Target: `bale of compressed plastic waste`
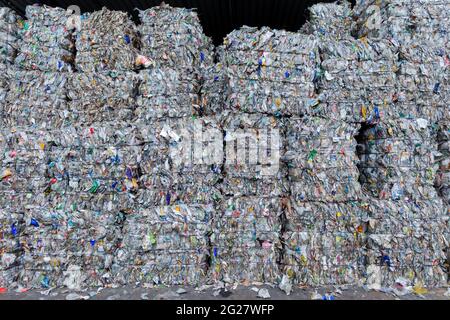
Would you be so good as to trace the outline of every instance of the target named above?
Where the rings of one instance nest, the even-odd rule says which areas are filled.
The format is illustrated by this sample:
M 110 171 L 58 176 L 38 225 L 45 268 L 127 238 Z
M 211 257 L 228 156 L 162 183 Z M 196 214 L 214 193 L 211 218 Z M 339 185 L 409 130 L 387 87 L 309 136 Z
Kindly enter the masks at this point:
M 203 71 L 203 80 L 200 91 L 201 99 L 200 110 L 200 114 L 209 116 L 220 114 L 225 108 L 225 101 L 227 93 L 226 81 L 226 74 L 222 56 L 223 56 L 223 47 L 217 50 L 218 62 L 210 66 Z
M 398 108 L 404 115 L 404 117 L 424 117 L 435 123 L 443 118 L 448 118 L 448 107 L 445 103 L 450 95 L 449 63 L 450 55 L 445 49 L 449 42 L 440 46 L 427 40 L 416 41 L 409 45 L 401 45 L 399 48 L 399 68 L 397 78 L 397 101 Z
M 143 55 L 147 57 L 159 68 L 171 68 L 181 70 L 201 76 L 203 70 L 213 64 L 213 46 L 211 41 L 204 33 L 198 16 L 194 9 L 180 8 L 169 7 L 170 5 L 161 4 L 160 6 L 150 8 L 146 10 L 139 11 L 141 23 L 138 28 L 142 38 L 142 43 L 141 50 Z
M 349 122 L 373 122 L 379 119 L 397 118 L 401 116 L 394 103 L 396 88 L 396 74 L 397 68 L 396 47 L 387 40 L 381 40 L 343 39 L 339 40 L 331 39 L 323 39 L 321 48 L 322 52 L 321 75 L 319 79 L 319 99 L 321 103 L 316 109 L 316 114 L 326 117 L 338 119 Z
M 319 61 L 318 44 L 313 36 L 279 30 L 273 30 L 266 27 L 260 29 L 245 26 L 228 34 L 224 41 L 224 49 L 223 62 L 227 79 L 227 108 L 237 112 L 254 113 L 264 113 L 276 115 L 303 115 L 315 96 L 315 78 Z
M 234 197 L 224 201 L 213 223 L 213 232 L 211 236 L 211 256 L 210 279 L 217 281 L 223 281 L 227 283 L 244 283 L 248 285 L 252 283 L 278 283 L 281 279 L 279 264 L 281 256 L 281 245 L 280 236 L 282 225 L 284 200 L 280 198 L 264 198 L 251 196 L 253 197 Z
M 395 284 L 396 279 L 400 277 L 408 279 L 411 283 L 429 287 L 439 287 L 447 285 L 447 273 L 445 266 L 447 257 L 445 251 L 449 246 L 448 231 L 448 214 L 441 201 L 417 201 L 413 202 L 372 199 L 369 205 L 370 217 L 368 225 L 369 231 L 367 247 L 367 285 L 379 287 L 389 287 Z
M 136 201 L 142 206 L 157 206 L 181 203 L 192 204 L 208 204 L 218 202 L 221 198 L 220 183 L 222 176 L 221 166 L 223 161 L 223 134 L 220 126 L 213 117 L 205 117 L 201 118 L 166 118 L 150 123 L 148 127 L 149 134 L 143 136 L 147 139 L 151 137 L 143 147 L 139 168 L 141 173 L 139 180 L 140 189 Z
M 309 20 L 302 26 L 301 31 L 305 33 L 313 33 L 319 36 L 332 37 L 338 39 L 348 38 L 351 37 L 351 33 L 353 21 L 352 16 L 353 12 L 351 7 L 351 3 L 346 1 L 338 1 L 333 3 L 317 3 L 308 8 L 309 14 Z
M 444 202 L 448 205 L 450 205 L 450 127 L 449 122 L 443 121 L 440 125 L 437 138 L 438 144 L 438 149 L 441 155 L 436 159 L 439 163 L 439 168 L 436 175 L 435 186 L 437 187 L 439 195 L 443 198 Z
M 450 24 L 450 19 L 445 14 L 450 8 L 450 3 L 446 2 L 422 1 L 403 1 L 394 0 L 381 3 L 373 1 L 358 2 L 355 8 L 357 16 L 355 29 L 360 35 L 364 35 L 375 40 L 388 39 L 396 46 L 398 53 L 397 65 L 398 65 L 395 99 L 397 112 L 401 117 L 425 117 L 435 122 L 447 114 L 445 102 L 449 94 L 448 63 L 449 57 L 445 49 L 448 45 L 448 37 L 445 31 Z
M 361 162 L 359 166 L 361 173 L 360 180 L 364 190 L 376 198 L 397 200 L 404 199 L 427 199 L 432 200 L 437 197 L 434 182 L 438 165 L 436 161 L 438 154 L 438 148 L 436 138 L 437 128 L 425 119 L 418 119 L 386 120 L 366 129 L 361 134 L 363 142 L 359 146 Z
M 75 41 L 77 52 L 75 61 L 75 65 L 78 71 L 86 72 L 119 71 L 132 71 L 140 65 L 139 55 L 140 39 L 138 32 L 134 23 L 126 12 L 108 10 L 105 6 L 102 10 L 83 14 L 81 18 L 81 29 L 75 31 Z
M 290 193 L 293 199 L 303 201 L 324 201 L 328 202 L 358 200 L 361 196 L 361 189 L 358 181 L 359 173 L 357 165 L 359 160 L 356 154 L 356 142 L 355 137 L 358 131 L 358 125 L 316 117 L 308 117 L 306 118 L 292 118 L 288 120 L 287 139 L 287 151 L 284 158 L 289 170 Z
M 210 231 L 210 222 L 215 213 L 214 207 L 209 205 L 177 204 L 168 206 L 153 206 L 149 208 L 140 209 L 126 217 L 123 229 L 123 238 L 114 260 L 112 271 L 113 276 L 117 283 L 124 284 L 134 283 L 156 285 L 199 285 L 205 281 L 209 258 L 208 235 Z
M 17 127 L 32 126 L 38 128 L 56 128 L 62 126 L 70 116 L 67 105 L 67 80 L 68 74 L 63 72 L 47 72 L 19 70 L 15 68 L 7 70 L 9 81 L 8 91 L 6 95 L 6 103 L 1 105 L 1 109 L 2 119 L 0 120 L 3 125 L 9 127 Z
M 14 64 L 14 60 L 16 56 L 18 47 L 19 35 L 18 31 L 21 23 L 23 23 L 19 16 L 10 8 L 6 7 L 0 7 L 0 70 L 5 71 L 10 65 Z
M 18 281 L 18 272 L 22 267 L 23 248 L 21 242 L 24 221 L 23 213 L 16 208 L 8 206 L 2 203 L 0 209 L 0 248 L 1 246 L 0 255 L 0 287 L 9 287 Z
M 138 75 L 139 82 L 138 86 L 137 107 L 135 113 L 141 119 L 147 119 L 149 120 L 170 117 L 189 117 L 192 115 L 200 115 L 200 110 L 201 104 L 199 98 L 200 82 L 193 74 L 189 74 L 181 70 L 169 68 L 156 68 L 149 70 L 141 70 Z
M 155 69 L 147 71 L 141 71 L 137 104 L 140 116 L 148 118 L 177 117 L 187 117 L 193 115 L 214 115 L 212 111 L 207 109 L 209 107 L 215 110 L 216 106 L 209 104 L 207 108 L 201 100 L 200 94 L 201 86 L 212 71 L 213 65 L 213 48 L 211 40 L 205 35 L 196 12 L 190 9 L 180 8 L 175 8 L 162 4 L 162 5 L 138 12 L 142 23 L 138 27 L 142 40 L 141 53 L 146 56 Z M 216 94 L 209 90 L 210 94 Z
M 368 211 L 365 203 L 356 201 L 342 202 L 305 202 L 292 200 L 286 210 L 286 221 L 282 238 L 284 251 L 281 266 L 283 271 L 294 284 L 313 286 L 324 285 L 361 284 L 364 278 L 367 237 L 367 229 Z
M 224 167 L 224 176 L 222 187 L 223 194 L 229 196 L 249 196 L 272 197 L 284 196 L 288 195 L 287 170 L 284 164 L 280 159 L 286 147 L 285 138 L 286 120 L 259 113 L 249 114 L 223 113 L 220 120 L 224 133 L 225 152 L 226 156 Z
M 73 73 L 68 77 L 67 86 L 68 107 L 70 111 L 70 119 L 72 123 L 77 123 L 87 125 L 91 123 L 112 122 L 117 120 L 133 122 L 135 119 L 135 107 L 136 109 L 135 95 L 137 80 L 136 74 L 131 72 L 111 71 L 106 72 L 84 73 Z
M 16 66 L 22 69 L 29 70 L 35 70 L 51 72 L 63 72 L 73 70 L 74 55 L 75 49 L 72 30 L 68 28 L 68 19 L 71 15 L 70 12 L 60 8 L 55 8 L 35 5 L 26 7 L 26 16 L 27 20 L 22 23 L 19 30 L 19 39 L 18 47 L 19 51 L 15 61 Z
M 0 76 L 0 101 L 1 105 L 4 105 L 6 103 L 6 99 L 7 93 L 9 90 L 9 80 L 8 73 L 6 72 L 1 75 Z M 2 111 L 3 113 L 3 110 Z
M 28 288 L 32 287 L 43 288 L 67 286 L 72 289 L 79 289 L 83 287 L 93 287 L 104 286 L 110 283 L 110 271 L 112 260 L 118 245 L 121 233 L 117 212 L 104 212 L 80 209 L 72 205 L 50 207 L 54 211 L 48 211 L 45 206 L 37 210 L 29 210 L 26 214 L 26 226 L 24 230 L 25 244 L 23 259 L 23 268 L 20 272 L 20 285 Z
M 431 40 L 430 43 L 438 43 L 445 39 L 445 28 L 448 27 L 450 20 L 447 13 L 450 8 L 448 1 L 420 1 L 408 0 L 370 1 L 363 0 L 355 2 L 354 13 L 355 18 L 354 29 L 355 33 L 359 36 L 367 36 L 373 38 L 392 38 L 399 42 L 404 44 L 411 43 L 421 38 L 427 38 Z

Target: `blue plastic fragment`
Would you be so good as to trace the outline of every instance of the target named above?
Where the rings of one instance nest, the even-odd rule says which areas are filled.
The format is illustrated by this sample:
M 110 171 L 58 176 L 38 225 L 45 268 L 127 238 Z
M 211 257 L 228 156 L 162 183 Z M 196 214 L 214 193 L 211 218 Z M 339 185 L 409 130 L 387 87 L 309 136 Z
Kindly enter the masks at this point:
M 126 175 L 128 179 L 132 179 L 132 171 L 128 166 L 126 169 Z
M 39 225 L 38 221 L 33 218 L 31 218 L 30 225 L 37 227 L 39 227 Z
M 436 83 L 434 86 L 433 91 L 433 93 L 437 94 L 439 93 L 440 83 Z
M 18 235 L 17 234 L 17 229 L 15 225 L 15 224 L 14 222 L 11 226 L 11 234 L 14 236 Z

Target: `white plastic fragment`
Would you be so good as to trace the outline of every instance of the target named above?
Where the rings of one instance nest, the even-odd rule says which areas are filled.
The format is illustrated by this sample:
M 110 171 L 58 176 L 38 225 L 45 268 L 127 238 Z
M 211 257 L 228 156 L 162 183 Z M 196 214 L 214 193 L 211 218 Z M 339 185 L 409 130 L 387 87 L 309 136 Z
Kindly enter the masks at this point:
M 257 297 L 265 299 L 269 299 L 271 297 L 269 293 L 268 289 L 263 288 L 258 291 Z

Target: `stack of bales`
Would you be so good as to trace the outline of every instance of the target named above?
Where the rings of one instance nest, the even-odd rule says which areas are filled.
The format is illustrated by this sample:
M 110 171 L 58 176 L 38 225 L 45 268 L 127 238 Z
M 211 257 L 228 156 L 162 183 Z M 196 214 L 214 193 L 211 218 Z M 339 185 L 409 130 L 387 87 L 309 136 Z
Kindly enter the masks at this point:
M 357 97 L 363 99 L 364 86 L 368 81 L 361 82 L 364 73 L 359 69 L 362 64 L 355 59 L 357 47 L 350 36 L 351 12 L 349 4 L 319 4 L 310 8 L 310 20 L 302 30 L 317 40 L 320 67 L 314 73 L 317 95 L 306 108 L 303 118 L 290 118 L 287 136 L 287 152 L 285 158 L 289 168 L 291 199 L 290 205 L 287 209 L 284 237 L 285 247 L 282 264 L 284 273 L 293 283 L 303 285 L 329 285 L 358 283 L 363 276 L 365 255 L 367 208 L 362 201 L 361 187 L 358 181 L 358 173 L 355 137 L 360 126 L 354 119 L 356 101 L 352 104 L 351 99 Z M 349 94 L 349 89 L 356 87 L 354 97 Z
M 405 278 L 412 284 L 419 284 L 429 286 L 438 286 L 446 283 L 446 275 L 443 269 L 445 261 L 445 249 L 448 245 L 448 214 L 434 187 L 435 176 L 438 165 L 436 162 L 438 153 L 436 138 L 436 127 L 431 125 L 424 118 L 411 119 L 385 120 L 362 132 L 360 149 L 361 161 L 361 183 L 369 198 L 370 216 L 367 261 L 368 265 L 367 272 L 369 284 L 377 286 L 391 286 L 400 278 Z
M 225 198 L 215 219 L 213 233 L 211 237 L 212 251 L 212 258 L 211 275 L 213 279 L 230 283 L 277 282 L 280 278 L 278 267 L 281 251 L 280 235 L 282 226 L 283 203 L 288 191 L 286 175 L 286 170 L 279 160 L 282 146 L 278 140 L 284 136 L 284 122 L 274 117 L 261 114 L 243 114 L 239 116 L 231 116 L 222 122 L 225 132 L 225 152 L 226 160 L 224 168 L 224 179 L 221 187 Z
M 225 132 L 225 171 L 222 189 L 226 198 L 215 224 L 211 239 L 213 250 L 212 278 L 234 283 L 241 282 L 245 283 L 262 282 L 276 283 L 281 279 L 281 275 L 278 265 L 281 260 L 282 246 L 281 236 L 284 213 L 284 208 L 288 205 L 289 185 L 287 177 L 287 168 L 281 160 L 286 146 L 287 116 L 301 116 L 315 97 L 314 77 L 318 56 L 316 50 L 317 46 L 313 38 L 294 33 L 266 28 L 243 27 L 229 34 L 225 39 L 220 56 L 225 78 L 225 103 L 221 121 Z
M 23 229 L 24 221 L 23 212 L 20 206 L 16 206 L 21 202 L 15 200 L 21 196 L 21 190 L 13 189 L 12 185 L 17 183 L 23 187 L 24 181 L 17 176 L 13 174 L 17 162 L 15 158 L 17 154 L 16 147 L 12 151 L 8 146 L 12 141 L 8 137 L 8 132 L 0 131 L 0 146 L 1 150 L 0 159 L 1 166 L 0 177 L 0 192 L 1 196 L 0 205 L 0 287 L 11 287 L 18 279 L 18 274 L 22 265 L 21 260 L 23 253 L 23 249 L 20 242 Z
M 33 280 L 51 269 L 50 265 L 54 251 L 50 248 L 40 251 L 41 243 L 45 243 L 59 227 L 45 225 L 39 221 L 40 217 L 52 214 L 52 209 L 47 204 L 56 199 L 61 185 L 50 179 L 47 173 L 47 158 L 50 147 L 45 138 L 50 130 L 60 127 L 68 113 L 66 99 L 66 87 L 67 79 L 71 71 L 74 58 L 73 51 L 74 47 L 70 31 L 66 28 L 67 12 L 63 9 L 35 6 L 27 6 L 26 11 L 27 20 L 22 22 L 19 26 L 18 54 L 14 61 L 15 65 L 7 69 L 5 73 L 9 81 L 8 90 L 2 108 L 3 137 L 6 142 L 2 166 L 4 184 L 2 188 L 1 206 L 6 214 L 21 215 L 20 237 L 19 241 L 22 254 L 20 258 L 20 267 L 17 271 L 16 276 L 19 285 L 32 286 L 37 282 Z M 58 244 L 60 250 L 65 250 L 62 242 Z M 57 279 L 51 277 L 56 284 Z M 51 194 L 51 189 L 56 191 Z
M 58 199 L 51 203 L 52 207 L 60 211 L 58 217 L 66 229 L 64 235 L 65 255 L 60 277 L 62 284 L 70 287 L 91 286 L 104 286 L 115 282 L 112 270 L 113 260 L 122 240 L 122 229 L 127 214 L 135 210 L 135 198 L 138 191 L 139 167 L 145 138 L 140 127 L 135 124 L 134 112 L 135 108 L 135 90 L 137 81 L 134 73 L 135 61 L 138 56 L 138 38 L 135 26 L 126 13 L 104 9 L 82 16 L 79 28 L 75 34 L 77 52 L 75 63 L 78 72 L 71 74 L 67 84 L 67 96 L 70 113 L 65 125 L 48 137 L 51 142 L 51 149 L 48 155 L 48 175 L 62 184 L 63 191 Z
M 447 284 L 447 273 L 444 268 L 446 256 L 444 249 L 448 246 L 448 214 L 441 201 L 412 200 L 408 201 L 399 201 L 371 199 L 369 203 L 370 218 L 368 223 L 367 266 L 367 283 L 369 287 L 377 289 L 394 285 L 398 282 L 406 281 L 406 285 L 411 285 L 431 287 L 441 287 Z
M 369 37 L 370 41 L 381 42 L 380 38 L 385 38 L 395 45 L 397 70 L 393 97 L 391 106 L 395 113 L 368 127 L 361 133 L 361 184 L 370 196 L 371 221 L 369 225 L 368 260 L 368 281 L 371 286 L 390 286 L 403 277 L 408 283 L 429 286 L 437 286 L 446 284 L 446 275 L 444 271 L 445 251 L 448 246 L 448 213 L 433 186 L 438 168 L 437 160 L 446 160 L 440 157 L 437 140 L 439 124 L 448 120 L 448 54 L 447 50 L 449 37 L 445 31 L 448 26 L 448 17 L 443 13 L 448 11 L 450 3 L 430 1 L 393 1 L 385 1 L 379 9 L 379 23 L 377 28 L 373 28 L 373 16 L 367 16 L 367 7 L 379 4 L 371 1 L 358 4 L 354 12 L 361 13 L 356 21 L 356 34 Z
M 8 194 L 17 194 L 11 187 L 12 181 L 9 181 L 12 171 L 15 167 L 15 162 L 14 158 L 17 152 L 8 148 L 8 132 L 0 131 L 0 190 L 2 197 L 0 205 L 0 287 L 7 287 L 12 285 L 17 279 L 18 269 L 20 266 L 20 259 L 23 251 L 20 245 L 20 232 L 23 226 L 23 214 L 6 201 Z M 19 19 L 17 15 L 9 8 L 1 8 L 0 9 L 0 101 L 1 106 L 0 113 L 3 119 L 4 106 L 9 88 L 8 70 L 12 67 L 17 50 Z M 4 124 L 2 120 L 0 121 L 4 129 Z
M 199 94 L 203 72 L 211 61 L 210 42 L 205 36 L 196 13 L 190 10 L 163 5 L 140 12 L 142 24 L 138 27 L 142 38 L 141 52 L 151 61 L 152 68 L 141 70 L 138 75 L 137 106 L 134 112 L 137 125 L 146 129 L 143 133 L 144 143 L 140 163 L 139 190 L 135 200 L 139 210 L 128 215 L 123 228 L 124 238 L 115 260 L 115 275 L 119 283 L 174 284 L 198 284 L 204 281 L 209 262 L 209 235 L 217 204 L 222 197 L 217 186 L 221 179 L 222 147 L 223 134 L 214 117 L 204 116 Z
M 363 274 L 365 253 L 367 209 L 361 201 L 361 189 L 358 180 L 358 173 L 355 136 L 359 126 L 339 121 L 318 117 L 308 117 L 303 119 L 291 119 L 288 131 L 288 150 L 286 154 L 286 160 L 289 166 L 289 172 L 291 195 L 291 205 L 286 212 L 286 223 L 284 236 L 285 248 L 283 263 L 284 272 L 295 283 L 302 285 L 320 285 L 353 284 L 358 283 Z

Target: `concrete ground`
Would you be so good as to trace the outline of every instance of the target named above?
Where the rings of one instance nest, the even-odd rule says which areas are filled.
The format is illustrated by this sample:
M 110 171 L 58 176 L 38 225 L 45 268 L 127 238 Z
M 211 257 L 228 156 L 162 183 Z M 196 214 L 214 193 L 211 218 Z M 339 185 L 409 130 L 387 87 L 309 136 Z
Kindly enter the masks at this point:
M 90 289 L 82 291 L 73 291 L 66 288 L 62 289 L 46 290 L 31 290 L 24 292 L 7 291 L 0 294 L 0 300 L 90 300 L 265 300 L 256 296 L 259 294 L 265 293 L 259 289 L 267 289 L 270 296 L 266 301 L 270 299 L 279 300 L 310 300 L 314 297 L 316 299 L 325 299 L 322 297 L 326 294 L 329 300 L 441 300 L 450 300 L 450 289 L 445 288 L 439 289 L 434 289 L 422 294 L 418 294 L 412 293 L 404 295 L 397 295 L 392 292 L 382 292 L 360 288 L 351 287 L 347 288 L 341 287 L 339 289 L 333 288 L 327 288 L 307 289 L 295 288 L 289 296 L 279 289 L 275 287 L 265 286 L 248 286 L 250 287 L 239 286 L 235 288 L 231 288 L 227 291 L 216 288 L 206 288 L 203 290 L 197 290 L 191 287 L 173 287 L 145 288 L 139 287 L 126 286 L 118 288 Z

